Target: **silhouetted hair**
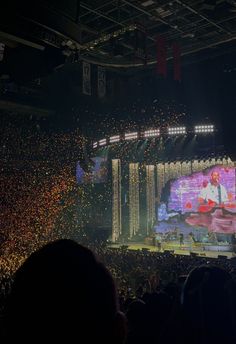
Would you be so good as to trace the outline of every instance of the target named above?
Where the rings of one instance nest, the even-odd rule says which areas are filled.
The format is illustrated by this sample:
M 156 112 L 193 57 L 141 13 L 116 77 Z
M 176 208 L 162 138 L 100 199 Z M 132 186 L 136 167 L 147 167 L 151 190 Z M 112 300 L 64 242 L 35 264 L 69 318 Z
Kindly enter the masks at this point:
M 225 343 L 234 342 L 236 338 L 235 324 L 236 318 L 236 304 L 235 285 L 229 273 L 225 270 L 218 267 L 210 266 L 203 266 L 193 269 L 186 280 L 184 285 L 182 298 L 183 310 L 183 327 L 188 330 L 184 333 L 188 334 L 187 343 L 191 339 L 191 343 L 200 343 L 219 342 L 223 341 Z
M 118 309 L 116 289 L 112 277 L 106 268 L 98 261 L 90 250 L 70 240 L 60 240 L 55 242 L 48 244 L 32 254 L 23 264 L 16 273 L 12 291 L 8 300 L 5 314 L 6 338 L 10 341 L 15 338 L 19 342 L 32 342 L 40 340 L 46 341 L 51 339 L 56 340 L 64 339 L 68 342 L 71 338 L 85 338 L 84 342 L 90 342 L 93 338 L 104 341 L 109 340 L 113 329 L 113 322 Z

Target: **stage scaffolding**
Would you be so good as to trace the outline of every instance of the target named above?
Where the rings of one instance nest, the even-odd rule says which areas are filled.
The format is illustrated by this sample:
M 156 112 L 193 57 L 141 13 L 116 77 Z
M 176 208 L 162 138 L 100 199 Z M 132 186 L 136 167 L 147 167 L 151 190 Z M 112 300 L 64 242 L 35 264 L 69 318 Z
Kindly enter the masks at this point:
M 146 234 L 148 235 L 152 232 L 153 226 L 155 223 L 155 217 L 156 219 L 155 212 L 155 166 L 153 165 L 146 165 L 146 194 L 147 214 L 147 229 Z
M 130 163 L 129 166 L 129 230 L 130 238 L 131 238 L 136 234 L 139 232 L 140 226 L 140 219 L 139 198 L 139 163 Z
M 121 163 L 120 159 L 113 159 L 112 162 L 112 242 L 117 242 L 122 231 L 121 212 Z

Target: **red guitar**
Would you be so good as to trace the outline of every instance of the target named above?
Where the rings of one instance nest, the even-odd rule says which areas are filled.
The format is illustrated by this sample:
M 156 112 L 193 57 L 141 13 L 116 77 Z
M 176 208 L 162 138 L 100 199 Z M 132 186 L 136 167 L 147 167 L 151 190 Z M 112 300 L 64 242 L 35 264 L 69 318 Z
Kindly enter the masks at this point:
M 236 211 L 236 204 L 234 203 L 224 203 L 218 204 L 215 202 L 211 200 L 208 200 L 208 202 L 200 205 L 198 208 L 198 212 L 205 213 L 209 212 L 214 209 L 217 208 L 223 208 L 229 211 L 234 212 Z

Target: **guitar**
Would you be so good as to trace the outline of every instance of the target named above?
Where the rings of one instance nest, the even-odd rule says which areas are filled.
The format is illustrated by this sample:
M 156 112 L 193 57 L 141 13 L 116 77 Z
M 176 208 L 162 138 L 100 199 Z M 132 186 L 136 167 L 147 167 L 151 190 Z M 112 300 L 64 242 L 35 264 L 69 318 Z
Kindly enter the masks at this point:
M 227 210 L 231 212 L 236 212 L 236 204 L 231 202 L 232 203 L 224 203 L 218 204 L 215 202 L 211 200 L 208 200 L 208 202 L 203 204 L 200 204 L 198 208 L 198 212 L 205 213 L 209 212 L 214 209 L 217 208 L 223 209 Z

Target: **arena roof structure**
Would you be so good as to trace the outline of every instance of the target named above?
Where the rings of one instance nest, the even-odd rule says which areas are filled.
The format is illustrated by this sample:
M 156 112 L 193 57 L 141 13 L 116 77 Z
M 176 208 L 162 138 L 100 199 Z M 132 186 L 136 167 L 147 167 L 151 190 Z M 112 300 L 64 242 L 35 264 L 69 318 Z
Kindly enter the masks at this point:
M 146 63 L 151 65 L 156 63 L 156 34 L 164 34 L 168 43 L 178 40 L 181 44 L 182 50 L 182 56 L 189 55 L 201 51 L 208 55 L 220 54 L 218 48 L 226 44 L 230 47 L 236 38 L 236 1 L 212 1 L 194 0 L 182 1 L 178 0 L 174 1 L 139 0 L 137 1 L 131 0 L 109 1 L 95 0 L 91 6 L 91 1 L 82 1 L 80 4 L 80 21 L 83 25 L 82 40 L 82 46 L 85 45 L 89 48 L 82 53 L 85 58 L 89 58 L 94 61 L 101 63 L 124 67 L 141 66 L 140 62 L 134 62 L 133 51 L 134 53 L 135 30 L 143 30 L 146 34 L 146 47 L 148 54 Z
M 47 47 L 51 48 L 50 54 L 56 58 L 54 49 L 60 51 L 66 58 L 70 57 L 74 61 L 83 59 L 98 64 L 118 68 L 125 68 L 151 66 L 156 64 L 156 36 L 160 34 L 165 36 L 167 45 L 171 46 L 175 41 L 181 45 L 181 56 L 191 56 L 198 54 L 197 59 L 207 58 L 223 54 L 227 51 L 232 49 L 236 38 L 236 2 L 231 0 L 191 0 L 185 1 L 177 0 L 171 1 L 157 0 L 97 0 L 93 1 L 87 0 L 80 1 L 76 0 L 64 1 L 47 0 L 34 2 L 27 0 L 20 2 L 9 0 L 6 7 L 2 12 L 3 16 L 0 25 L 0 42 L 11 48 L 15 52 L 24 47 L 29 47 L 38 51 L 44 51 Z M 145 62 L 134 54 L 140 46 L 146 51 Z M 171 52 L 167 50 L 167 59 L 173 58 Z M 57 64 L 63 63 L 63 59 L 57 58 Z

